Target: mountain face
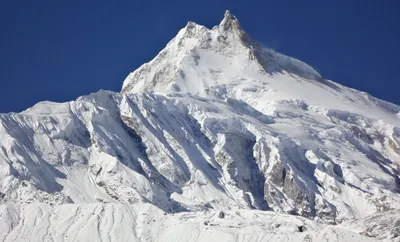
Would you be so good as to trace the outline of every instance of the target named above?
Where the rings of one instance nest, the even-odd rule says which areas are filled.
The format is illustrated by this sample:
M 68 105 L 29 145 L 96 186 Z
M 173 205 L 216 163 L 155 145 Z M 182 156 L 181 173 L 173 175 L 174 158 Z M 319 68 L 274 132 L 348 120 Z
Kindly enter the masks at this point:
M 191 21 L 154 59 L 128 75 L 120 93 L 100 91 L 67 103 L 42 102 L 21 113 L 0 114 L 0 204 L 0 238 L 5 241 L 22 239 L 21 234 L 39 236 L 37 240 L 83 240 L 89 233 L 83 232 L 70 239 L 56 236 L 55 226 L 64 226 L 63 214 L 72 214 L 70 220 L 77 222 L 78 215 L 91 221 L 93 214 L 97 214 L 93 221 L 109 226 L 123 223 L 124 217 L 133 223 L 132 234 L 115 235 L 114 240 L 148 241 L 165 239 L 180 240 L 173 237 L 185 230 L 193 231 L 211 221 L 216 211 L 225 211 L 228 217 L 223 224 L 214 225 L 223 227 L 237 240 L 247 240 L 251 237 L 234 236 L 236 228 L 256 228 L 249 236 L 259 229 L 258 240 L 279 232 L 282 236 L 275 237 L 276 242 L 305 237 L 290 237 L 292 229 L 278 229 L 282 223 L 302 231 L 299 226 L 307 226 L 310 238 L 325 238 L 332 236 L 331 241 L 352 239 L 367 240 L 360 233 L 381 239 L 400 237 L 400 219 L 392 216 L 400 211 L 400 184 L 400 107 L 323 78 L 316 70 L 302 62 L 264 47 L 250 38 L 240 26 L 239 21 L 227 11 L 221 23 L 210 30 Z M 159 236 L 164 225 L 159 221 L 181 223 L 173 234 Z M 157 218 L 156 225 L 139 227 L 145 220 L 144 214 Z M 350 232 L 344 226 L 353 220 L 362 225 Z M 37 217 L 51 224 L 45 229 L 36 224 Z M 265 220 L 282 221 L 267 225 L 273 229 L 265 231 Z M 100 235 L 105 235 L 88 225 L 87 230 Z M 318 227 L 324 224 L 337 225 L 330 229 Z M 193 239 L 192 234 L 179 239 L 187 241 Z M 25 224 L 34 218 L 36 226 Z M 73 233 L 67 228 L 61 235 Z M 105 218 L 112 214 L 112 223 Z M 248 219 L 254 219 L 254 224 L 250 225 Z M 383 231 L 373 230 L 374 225 Z M 232 226 L 234 220 L 242 221 Z

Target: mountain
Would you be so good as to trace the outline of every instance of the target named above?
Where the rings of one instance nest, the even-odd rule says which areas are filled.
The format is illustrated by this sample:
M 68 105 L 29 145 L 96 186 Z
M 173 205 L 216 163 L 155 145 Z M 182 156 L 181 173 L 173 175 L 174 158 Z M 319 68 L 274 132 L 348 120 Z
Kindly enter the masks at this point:
M 90 239 L 98 241 L 181 241 L 218 239 L 225 241 L 271 240 L 276 241 L 294 240 L 365 241 L 379 239 L 399 239 L 400 233 L 400 181 L 400 107 L 326 79 L 307 64 L 269 49 L 251 39 L 240 26 L 239 22 L 228 10 L 221 23 L 211 30 L 190 21 L 155 58 L 128 75 L 120 93 L 102 91 L 65 103 L 42 102 L 21 113 L 0 114 L 0 240 L 79 241 Z

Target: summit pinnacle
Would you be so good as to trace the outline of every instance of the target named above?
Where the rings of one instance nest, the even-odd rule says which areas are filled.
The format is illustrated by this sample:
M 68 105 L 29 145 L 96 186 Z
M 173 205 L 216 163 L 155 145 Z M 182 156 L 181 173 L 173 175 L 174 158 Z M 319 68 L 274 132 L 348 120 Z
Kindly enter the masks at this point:
M 226 10 L 225 14 L 224 15 L 224 19 L 221 21 L 220 26 L 222 26 L 225 31 L 232 29 L 232 28 L 239 29 L 240 27 L 238 19 L 233 15 L 231 14 L 229 10 Z

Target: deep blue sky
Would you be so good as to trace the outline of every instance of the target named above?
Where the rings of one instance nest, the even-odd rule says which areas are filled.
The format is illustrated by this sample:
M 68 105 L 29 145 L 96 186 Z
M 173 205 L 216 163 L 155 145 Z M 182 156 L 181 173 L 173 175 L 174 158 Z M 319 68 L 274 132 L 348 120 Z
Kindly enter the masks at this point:
M 141 64 L 152 59 L 181 28 L 190 20 L 211 28 L 223 19 L 224 10 L 229 9 L 237 17 L 246 31 L 256 40 L 280 52 L 297 58 L 311 65 L 327 78 L 348 86 L 365 91 L 385 100 L 400 104 L 400 80 L 398 76 L 400 65 L 400 1 L 394 0 L 381 1 L 377 0 L 294 1 L 233 1 L 213 0 L 191 1 L 88 1 L 53 1 L 42 0 L 38 1 L 1 1 L 0 9 L 0 112 L 21 111 L 42 100 L 61 101 L 68 101 L 101 89 L 120 91 L 124 78 Z

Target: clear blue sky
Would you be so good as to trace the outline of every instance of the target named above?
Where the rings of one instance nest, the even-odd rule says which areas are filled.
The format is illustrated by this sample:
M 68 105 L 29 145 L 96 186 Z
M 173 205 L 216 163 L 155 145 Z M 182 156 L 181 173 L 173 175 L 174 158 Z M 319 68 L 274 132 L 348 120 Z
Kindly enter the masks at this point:
M 399 77 L 400 59 L 400 1 L 394 0 L 381 1 L 377 0 L 294 1 L 235 1 L 213 0 L 191 1 L 88 1 L 53 1 L 42 0 L 38 1 L 1 1 L 0 6 L 0 112 L 21 111 L 43 100 L 60 101 L 68 101 L 101 89 L 120 91 L 122 82 L 129 72 L 153 58 L 179 30 L 190 20 L 209 27 L 218 24 L 223 17 L 224 12 L 227 8 L 237 17 L 246 31 L 256 40 L 280 52 L 297 58 L 311 65 L 327 78 L 348 86 L 365 91 L 385 100 L 400 104 L 400 81 Z

